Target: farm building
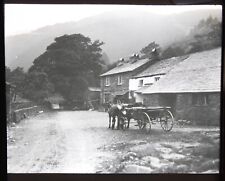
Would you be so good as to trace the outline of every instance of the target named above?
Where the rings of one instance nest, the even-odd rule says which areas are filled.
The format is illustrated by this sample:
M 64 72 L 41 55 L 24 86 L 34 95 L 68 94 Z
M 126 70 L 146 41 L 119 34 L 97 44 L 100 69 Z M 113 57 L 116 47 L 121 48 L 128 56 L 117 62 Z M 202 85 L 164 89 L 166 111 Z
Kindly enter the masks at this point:
M 172 66 L 174 66 L 188 57 L 189 56 L 184 56 L 180 57 L 175 57 L 168 59 L 160 60 L 153 62 L 150 66 L 146 67 L 146 69 L 134 76 L 129 80 L 129 87 L 130 95 L 134 97 L 135 102 L 139 102 L 143 103 L 143 96 L 141 92 L 151 86 L 158 81 L 164 76 L 165 76 L 168 71 L 174 67 Z
M 151 86 L 139 91 L 143 96 L 144 104 L 150 106 L 170 106 L 175 116 L 176 120 L 190 120 L 194 124 L 215 125 L 219 125 L 220 115 L 220 102 L 221 80 L 221 48 L 190 54 L 189 57 L 178 63 L 169 71 L 161 79 Z
M 148 58 L 144 59 L 140 59 L 138 55 L 135 54 L 135 55 L 126 59 L 121 59 L 121 60 L 116 67 L 112 69 L 101 75 L 101 103 L 111 102 L 115 102 L 119 101 L 124 102 L 129 102 L 129 79 L 131 78 L 139 72 L 146 68 L 152 61 Z

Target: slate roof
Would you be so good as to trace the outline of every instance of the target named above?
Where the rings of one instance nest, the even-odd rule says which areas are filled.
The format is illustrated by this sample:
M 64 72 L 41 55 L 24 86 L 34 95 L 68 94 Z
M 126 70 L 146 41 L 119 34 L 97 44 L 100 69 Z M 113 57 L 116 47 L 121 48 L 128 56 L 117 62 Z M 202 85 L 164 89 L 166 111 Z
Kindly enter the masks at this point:
M 167 74 L 154 84 L 141 92 L 141 93 L 145 94 L 160 93 L 177 93 L 200 92 L 220 92 L 221 88 L 221 48 L 211 50 L 192 54 L 186 59 L 174 66 Z
M 150 61 L 150 60 L 146 58 L 147 59 L 140 59 L 135 62 L 132 63 L 132 61 L 124 62 L 125 63 L 112 69 L 103 74 L 99 75 L 102 76 L 104 76 L 116 74 L 120 73 L 133 71 L 138 68 Z
M 160 60 L 151 65 L 146 69 L 140 73 L 134 76 L 134 78 L 137 78 L 151 76 L 153 75 L 164 74 L 170 70 L 175 65 L 187 58 L 188 58 L 187 54 L 186 56 L 176 57 L 171 58 L 162 60 Z

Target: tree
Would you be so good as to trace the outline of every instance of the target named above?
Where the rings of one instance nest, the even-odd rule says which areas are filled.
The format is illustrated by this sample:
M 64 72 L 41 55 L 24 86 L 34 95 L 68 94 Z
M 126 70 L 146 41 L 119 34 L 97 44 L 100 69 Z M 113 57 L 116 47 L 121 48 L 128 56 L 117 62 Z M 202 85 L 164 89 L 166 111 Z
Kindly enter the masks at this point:
M 222 26 L 221 22 L 219 22 L 217 18 L 213 18 L 210 16 L 205 20 L 201 20 L 192 30 L 189 35 L 189 43 L 190 49 L 188 53 L 194 53 L 194 52 L 206 50 L 214 48 L 221 46 L 221 36 Z
M 221 37 L 222 25 L 220 21 L 216 18 L 212 18 L 210 15 L 207 19 L 203 19 L 199 21 L 199 22 L 196 26 L 192 28 L 189 34 L 182 40 L 169 45 L 169 46 L 162 51 L 162 58 L 168 58 L 176 56 L 181 56 L 183 55 L 197 52 L 212 49 L 221 46 Z
M 53 94 L 54 88 L 53 84 L 49 82 L 47 74 L 43 72 L 42 72 L 33 71 L 26 74 L 23 84 L 25 88 L 23 92 L 23 97 L 27 98 L 38 103 L 43 103 L 44 99 L 51 95 L 52 92 Z
M 73 34 L 71 35 L 66 35 L 59 37 L 55 38 L 55 42 L 49 45 L 44 53 L 34 60 L 33 64 L 27 72 L 43 72 L 47 74 L 49 81 L 55 86 L 55 91 L 61 94 L 66 100 L 71 101 L 78 99 L 83 99 L 85 91 L 86 91 L 88 86 L 99 86 L 99 75 L 102 71 L 102 69 L 104 62 L 101 58 L 102 55 L 100 46 L 104 43 L 97 40 L 97 41 L 92 42 L 91 39 L 80 34 Z
M 8 81 L 10 81 L 11 69 L 9 67 L 5 66 L 5 71 L 6 81 L 10 82 Z
M 140 52 L 144 54 L 144 58 L 159 58 L 161 50 L 160 46 L 156 43 L 155 42 L 151 42 L 151 43 L 146 46 L 147 47 L 142 48 Z
M 18 67 L 11 71 L 9 67 L 7 67 L 5 68 L 6 72 L 6 81 L 7 81 L 15 85 L 16 87 L 16 89 L 17 93 L 21 95 L 23 93 L 24 87 L 23 82 L 25 78 L 26 73 L 24 71 L 22 67 Z
M 163 52 L 162 50 L 162 59 L 165 59 L 173 57 L 181 56 L 185 54 L 185 52 L 182 48 L 182 47 L 170 45 L 171 46 L 167 47 Z

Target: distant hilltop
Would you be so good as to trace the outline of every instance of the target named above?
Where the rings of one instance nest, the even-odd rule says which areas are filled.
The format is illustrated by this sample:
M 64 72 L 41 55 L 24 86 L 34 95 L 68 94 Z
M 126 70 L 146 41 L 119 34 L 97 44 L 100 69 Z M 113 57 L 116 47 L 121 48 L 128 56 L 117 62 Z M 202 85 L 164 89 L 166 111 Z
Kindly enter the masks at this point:
M 32 64 L 33 60 L 44 52 L 47 46 L 53 42 L 55 37 L 67 34 L 71 34 L 80 33 L 91 38 L 92 41 L 99 39 L 105 43 L 102 47 L 104 53 L 104 57 L 108 57 L 106 61 L 107 64 L 117 61 L 121 57 L 126 56 L 138 51 L 152 41 L 156 41 L 162 47 L 181 39 L 202 19 L 204 19 L 211 15 L 213 17 L 221 18 L 223 13 L 219 10 L 212 10 L 204 10 L 190 11 L 177 14 L 163 15 L 148 12 L 136 11 L 125 11 L 109 12 L 87 18 L 77 22 L 62 23 L 44 27 L 29 33 L 7 37 L 5 40 L 5 60 L 6 66 L 8 66 L 12 69 L 18 66 L 23 67 L 26 71 Z

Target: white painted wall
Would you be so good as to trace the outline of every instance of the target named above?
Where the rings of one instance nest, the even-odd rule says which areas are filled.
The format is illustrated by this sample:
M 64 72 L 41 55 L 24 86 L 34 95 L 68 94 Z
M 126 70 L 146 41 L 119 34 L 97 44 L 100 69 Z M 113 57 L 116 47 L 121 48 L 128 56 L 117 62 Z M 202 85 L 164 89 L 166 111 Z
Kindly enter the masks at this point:
M 142 80 L 143 80 L 143 86 L 146 84 L 150 84 L 150 83 L 154 84 L 156 82 L 155 79 L 156 77 L 160 77 L 160 78 L 164 75 L 155 75 L 157 76 L 145 77 L 133 79 L 129 79 L 129 90 L 131 91 L 135 91 L 141 88 L 139 85 L 139 81 Z
M 135 101 L 136 102 L 142 102 L 143 104 L 143 99 L 144 99 L 143 95 L 139 93 L 134 93 Z
M 143 85 L 142 87 L 146 85 L 147 84 L 153 84 L 157 81 L 154 79 L 158 77 L 162 78 L 163 75 L 155 75 L 157 76 L 145 77 L 133 79 L 129 79 L 129 91 L 136 91 L 137 90 L 141 88 L 141 86 L 139 86 L 139 81 L 142 80 L 143 80 Z M 135 102 L 142 102 L 142 104 L 145 96 L 144 95 L 140 93 L 136 93 L 134 92 Z

